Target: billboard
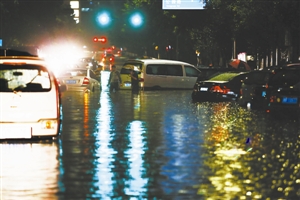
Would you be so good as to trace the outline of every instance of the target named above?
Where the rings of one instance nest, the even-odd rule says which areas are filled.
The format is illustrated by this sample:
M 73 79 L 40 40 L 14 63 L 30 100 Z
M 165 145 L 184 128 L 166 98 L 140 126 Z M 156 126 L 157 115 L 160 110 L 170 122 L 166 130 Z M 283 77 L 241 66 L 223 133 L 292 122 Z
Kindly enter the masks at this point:
M 162 3 L 162 9 L 167 10 L 200 10 L 204 9 L 205 4 L 204 1 L 205 0 L 163 0 Z

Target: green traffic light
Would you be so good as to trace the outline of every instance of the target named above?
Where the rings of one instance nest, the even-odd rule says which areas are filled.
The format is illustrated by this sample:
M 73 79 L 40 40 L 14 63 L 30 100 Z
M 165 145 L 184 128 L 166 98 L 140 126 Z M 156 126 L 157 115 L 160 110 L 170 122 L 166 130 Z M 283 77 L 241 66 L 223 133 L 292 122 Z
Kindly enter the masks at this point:
M 144 23 L 144 19 L 141 13 L 140 12 L 136 12 L 132 14 L 129 19 L 130 23 L 134 28 L 138 28 L 142 26 Z
M 107 11 L 101 11 L 103 12 L 99 12 L 96 17 L 96 20 L 99 26 L 103 27 L 107 27 L 111 24 L 112 20 L 112 18 L 109 12 Z

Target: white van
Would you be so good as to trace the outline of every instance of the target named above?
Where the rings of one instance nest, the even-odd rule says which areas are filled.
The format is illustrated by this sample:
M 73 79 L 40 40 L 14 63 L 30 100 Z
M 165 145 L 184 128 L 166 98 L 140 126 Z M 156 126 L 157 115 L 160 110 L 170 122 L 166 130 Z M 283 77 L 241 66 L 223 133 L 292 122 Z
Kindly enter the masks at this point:
M 62 111 L 60 95 L 61 93 L 57 79 L 54 75 L 46 66 L 43 60 L 39 59 L 38 57 L 10 56 L 0 56 L 0 139 L 20 139 L 43 138 L 54 138 L 59 136 L 61 129 L 61 123 Z
M 122 85 L 120 89 L 131 89 L 131 78 L 129 77 L 130 69 L 133 69 L 138 72 L 140 80 L 140 87 L 146 89 L 192 89 L 197 79 L 201 72 L 193 65 L 185 62 L 173 60 L 155 59 L 137 59 L 133 60 L 129 60 L 125 62 L 120 72 L 122 80 Z

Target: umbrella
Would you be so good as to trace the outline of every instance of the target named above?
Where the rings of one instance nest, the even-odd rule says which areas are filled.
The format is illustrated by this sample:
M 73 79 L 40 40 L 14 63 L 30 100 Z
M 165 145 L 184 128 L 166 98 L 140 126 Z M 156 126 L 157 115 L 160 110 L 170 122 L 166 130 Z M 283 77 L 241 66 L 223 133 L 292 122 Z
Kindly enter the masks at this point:
M 236 69 L 243 69 L 247 71 L 250 71 L 251 69 L 249 65 L 245 62 L 241 60 L 237 59 L 232 60 L 229 64 L 230 66 Z

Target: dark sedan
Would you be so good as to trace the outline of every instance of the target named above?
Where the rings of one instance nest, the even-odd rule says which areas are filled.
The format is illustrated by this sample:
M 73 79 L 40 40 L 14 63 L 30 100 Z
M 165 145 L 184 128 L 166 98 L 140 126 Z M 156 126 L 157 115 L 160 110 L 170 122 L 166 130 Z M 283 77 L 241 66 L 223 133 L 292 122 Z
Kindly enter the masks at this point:
M 240 87 L 243 79 L 244 79 L 248 72 L 238 72 L 232 71 L 234 72 L 228 72 L 217 74 L 209 79 L 205 81 L 199 80 L 195 83 L 194 88 L 192 94 L 192 99 L 195 101 L 236 101 L 239 97 L 240 91 Z
M 260 109 L 265 109 L 273 93 L 283 89 L 289 89 L 300 81 L 300 68 L 296 68 L 288 67 L 290 68 L 283 67 L 270 70 L 254 71 L 249 73 L 244 80 L 241 86 L 241 95 L 238 101 L 239 105 L 246 106 L 251 108 Z

